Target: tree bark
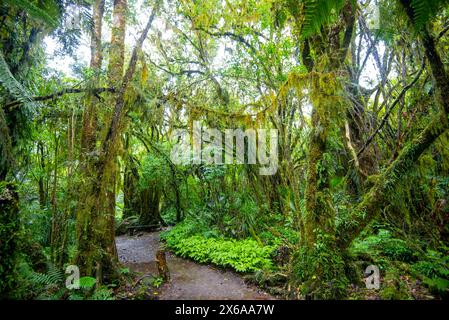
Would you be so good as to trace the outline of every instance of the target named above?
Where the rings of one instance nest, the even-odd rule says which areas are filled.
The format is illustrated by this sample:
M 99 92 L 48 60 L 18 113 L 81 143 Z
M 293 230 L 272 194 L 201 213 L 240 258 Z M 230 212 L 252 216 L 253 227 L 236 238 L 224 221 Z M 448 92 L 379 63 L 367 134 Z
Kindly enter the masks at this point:
M 329 169 L 324 158 L 329 133 L 334 129 L 328 112 L 337 104 L 331 99 L 326 99 L 329 90 L 334 90 L 330 95 L 339 96 L 339 85 L 333 89 L 329 83 L 328 88 L 324 89 L 319 81 L 312 81 L 311 95 L 322 97 L 313 101 L 312 120 L 312 127 L 308 148 L 306 185 L 305 190 L 305 211 L 301 223 L 303 227 L 301 231 L 301 248 L 295 255 L 293 260 L 294 280 L 299 281 L 304 295 L 316 299 L 323 299 L 336 298 L 342 296 L 346 290 L 347 280 L 345 275 L 343 257 L 336 244 L 335 229 L 336 213 L 332 205 L 329 189 Z M 352 37 L 356 12 L 348 0 L 341 13 L 341 20 L 326 28 L 326 36 L 316 36 L 308 41 L 308 56 L 303 55 L 303 62 L 310 72 L 315 72 L 319 74 L 332 74 L 336 77 L 345 60 Z M 312 50 L 317 56 L 324 55 L 329 57 L 329 61 L 325 66 L 316 64 L 310 54 Z
M 111 83 L 118 83 L 119 88 L 114 102 L 115 106 L 106 135 L 99 149 L 92 157 L 92 163 L 87 177 L 88 181 L 85 185 L 83 191 L 85 201 L 80 202 L 77 215 L 79 244 L 77 261 L 81 271 L 86 275 L 96 275 L 98 282 L 107 281 L 118 276 L 117 271 L 117 254 L 115 244 L 114 214 L 115 210 L 115 169 L 117 153 L 117 141 L 122 129 L 123 108 L 125 107 L 125 93 L 134 73 L 137 61 L 137 51 L 141 49 L 143 43 L 146 38 L 155 15 L 154 9 L 142 34 L 133 50 L 129 65 L 124 77 L 119 79 L 123 72 L 123 61 L 125 26 L 126 1 L 116 0 L 114 4 L 114 15 L 113 20 L 121 24 L 119 28 L 112 31 L 111 55 L 109 73 Z

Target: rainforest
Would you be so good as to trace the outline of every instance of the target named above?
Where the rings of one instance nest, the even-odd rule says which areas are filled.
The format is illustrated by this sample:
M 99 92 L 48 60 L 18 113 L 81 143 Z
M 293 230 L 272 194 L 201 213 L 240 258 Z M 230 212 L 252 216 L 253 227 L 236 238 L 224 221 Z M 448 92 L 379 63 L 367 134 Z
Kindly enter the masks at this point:
M 446 300 L 449 290 L 449 0 L 0 0 L 0 300 L 17 300 Z M 195 311 L 209 306 L 187 306 Z

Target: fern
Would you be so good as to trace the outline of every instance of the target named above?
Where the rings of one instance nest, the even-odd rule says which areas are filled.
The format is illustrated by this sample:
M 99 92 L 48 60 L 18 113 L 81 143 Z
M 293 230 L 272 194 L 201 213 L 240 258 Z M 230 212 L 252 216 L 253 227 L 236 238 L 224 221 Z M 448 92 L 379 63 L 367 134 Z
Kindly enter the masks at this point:
M 55 3 L 53 0 L 46 2 L 49 3 L 48 8 L 44 9 L 37 6 L 31 2 L 27 0 L 5 0 L 3 1 L 12 7 L 20 8 L 25 11 L 28 15 L 34 19 L 39 20 L 45 23 L 51 27 L 57 27 L 58 23 L 58 18 L 54 15 L 47 12 L 57 11 L 53 9 L 57 8 Z
M 429 286 L 431 290 L 441 294 L 448 294 L 449 292 L 449 280 L 443 278 L 437 277 L 433 278 L 424 278 L 423 282 Z
M 314 34 L 319 33 L 322 26 L 330 22 L 335 15 L 339 13 L 345 3 L 345 0 L 305 0 L 301 2 L 302 6 L 302 19 L 301 28 L 300 34 L 302 38 L 307 38 Z M 297 16 L 301 10 L 298 9 L 299 3 L 297 2 L 289 2 L 289 9 L 291 14 L 298 18 Z M 301 21 L 301 19 L 297 20 Z
M 0 52 L 0 82 L 5 89 L 9 92 L 9 94 L 17 100 L 25 104 L 29 104 L 32 100 L 30 96 L 26 90 L 22 86 L 14 77 L 11 72 L 7 64 L 1 51 Z
M 105 287 L 101 287 L 96 290 L 95 291 L 91 297 L 90 300 L 114 300 L 113 292 L 112 290 Z
M 410 4 L 413 10 L 414 14 L 414 26 L 418 31 L 423 29 L 438 12 L 442 7 L 449 4 L 449 0 L 411 0 Z
M 64 273 L 52 264 L 48 264 L 48 272 L 44 274 L 42 273 L 37 273 L 35 272 L 30 275 L 30 280 L 35 283 L 38 284 L 46 286 L 58 286 L 62 284 L 64 279 Z
M 304 18 L 301 33 L 303 37 L 308 37 L 313 34 L 319 32 L 322 25 L 324 25 L 327 21 L 332 12 L 334 5 L 338 5 L 343 1 L 337 1 L 327 0 L 323 1 L 317 0 L 306 0 L 304 3 Z

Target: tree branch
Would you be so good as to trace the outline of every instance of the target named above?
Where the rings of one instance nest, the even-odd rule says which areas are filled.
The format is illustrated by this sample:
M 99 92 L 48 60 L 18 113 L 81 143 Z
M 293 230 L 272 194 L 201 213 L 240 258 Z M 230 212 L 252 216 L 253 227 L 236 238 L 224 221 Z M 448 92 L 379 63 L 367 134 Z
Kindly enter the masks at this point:
M 395 107 L 402 99 L 409 89 L 412 88 L 419 79 L 423 72 L 425 67 L 425 59 L 423 59 L 423 62 L 421 68 L 416 76 L 411 83 L 410 83 L 406 86 L 405 86 L 401 92 L 388 109 L 381 122 L 379 126 L 375 131 L 367 140 L 364 145 L 361 149 L 357 154 L 358 158 L 366 149 L 380 131 L 383 128 L 387 121 L 391 113 Z
M 89 92 L 93 94 L 97 94 L 105 92 L 116 92 L 115 88 L 67 88 L 49 95 L 32 97 L 30 98 L 34 101 L 44 101 L 54 99 L 54 98 L 62 96 L 66 94 L 71 94 Z M 9 108 L 9 109 L 17 106 L 23 104 L 23 102 L 21 101 L 16 100 L 5 105 L 5 108 Z

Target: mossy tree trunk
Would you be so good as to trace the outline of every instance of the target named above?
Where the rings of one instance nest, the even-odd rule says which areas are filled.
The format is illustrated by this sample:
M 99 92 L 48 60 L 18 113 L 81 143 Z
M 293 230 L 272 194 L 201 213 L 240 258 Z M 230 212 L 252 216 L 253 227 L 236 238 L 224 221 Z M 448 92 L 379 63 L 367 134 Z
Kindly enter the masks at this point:
M 110 186 L 105 183 L 102 172 L 98 171 L 98 152 L 96 148 L 98 125 L 97 97 L 89 94 L 88 101 L 83 117 L 83 127 L 81 141 L 82 180 L 79 189 L 80 193 L 77 211 L 77 229 L 78 251 L 76 262 L 80 268 L 82 275 L 96 276 L 99 282 L 114 275 L 116 257 L 114 235 L 108 223 L 114 216 L 110 217 L 111 212 L 115 207 L 115 201 L 111 205 Z M 104 11 L 104 0 L 96 0 L 93 9 L 93 26 L 91 38 L 91 67 L 97 74 L 93 77 L 95 81 L 100 81 L 99 74 L 103 59 L 101 38 L 102 22 Z
M 51 196 L 52 219 L 50 239 L 51 255 L 51 259 L 57 267 L 62 268 L 64 262 L 67 258 L 66 242 L 68 229 L 67 220 L 67 211 L 63 207 L 58 205 L 57 193 L 58 183 L 58 170 L 59 164 L 58 160 L 59 148 L 59 137 L 56 130 L 54 136 L 55 142 L 54 157 L 53 180 L 53 188 Z
M 144 29 L 133 50 L 129 64 L 123 77 L 124 53 L 124 42 L 127 4 L 126 0 L 115 0 L 113 14 L 114 27 L 112 31 L 109 71 L 109 81 L 114 84 L 116 94 L 113 101 L 114 109 L 108 120 L 109 124 L 106 128 L 106 134 L 99 147 L 93 155 L 89 171 L 90 174 L 85 177 L 83 192 L 85 201 L 81 201 L 77 213 L 78 254 L 77 261 L 82 273 L 86 275 L 95 275 L 100 282 L 109 280 L 117 276 L 117 256 L 115 244 L 114 214 L 115 210 L 115 194 L 116 160 L 118 152 L 117 147 L 120 135 L 124 130 L 123 118 L 125 105 L 125 93 L 136 69 L 137 53 L 142 47 L 143 43 L 146 38 L 155 15 L 156 9 L 152 12 Z
M 439 137 L 447 132 L 449 128 L 449 75 L 445 68 L 440 55 L 437 49 L 434 37 L 425 28 L 421 33 L 421 40 L 434 82 L 436 90 L 436 103 L 440 112 L 423 131 L 412 141 L 403 148 L 396 159 L 377 179 L 374 185 L 352 212 L 353 213 L 339 225 L 337 231 L 339 248 L 346 249 L 351 243 L 377 215 L 386 202 L 388 195 L 392 193 L 397 186 L 403 176 L 407 174 L 411 168 L 412 169 L 419 158 Z M 409 0 L 400 0 L 412 24 L 415 15 Z
M 312 95 L 319 98 L 312 98 L 312 127 L 309 141 L 307 162 L 308 168 L 306 179 L 305 198 L 305 212 L 302 218 L 301 241 L 301 247 L 294 257 L 294 281 L 300 283 L 301 293 L 312 298 L 336 298 L 344 294 L 347 283 L 344 267 L 343 256 L 336 243 L 336 214 L 332 204 L 329 189 L 329 165 L 326 161 L 327 142 L 329 133 L 334 130 L 335 122 L 330 115 L 333 109 L 337 109 L 337 103 L 342 103 L 326 97 L 336 97 L 341 96 L 341 85 L 330 83 L 321 84 L 320 81 L 312 81 Z M 342 11 L 340 20 L 324 30 L 322 35 L 314 37 L 306 41 L 303 47 L 302 59 L 309 72 L 321 75 L 329 74 L 335 79 L 343 66 L 353 34 L 355 15 L 355 11 L 349 0 Z M 314 60 L 313 56 L 326 58 L 327 62 L 323 64 L 321 60 Z

